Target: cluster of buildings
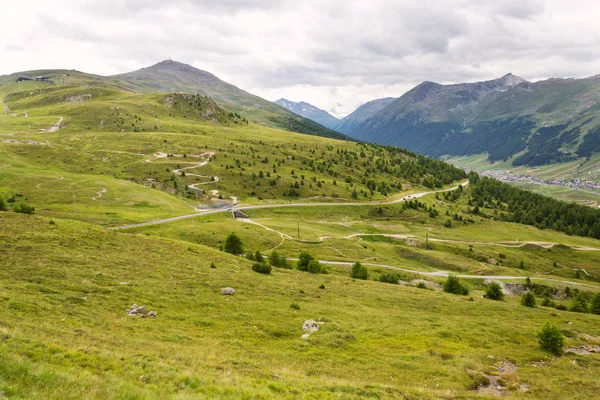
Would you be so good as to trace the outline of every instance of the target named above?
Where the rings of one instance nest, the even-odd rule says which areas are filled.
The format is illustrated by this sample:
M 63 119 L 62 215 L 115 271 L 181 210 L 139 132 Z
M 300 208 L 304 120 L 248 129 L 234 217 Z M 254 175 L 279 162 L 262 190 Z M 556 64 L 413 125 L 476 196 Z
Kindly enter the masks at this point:
M 566 187 L 579 190 L 596 190 L 600 191 L 600 182 L 589 181 L 583 180 L 579 178 L 571 180 L 567 180 L 562 178 L 545 180 L 531 175 L 520 175 L 513 172 L 497 169 L 486 171 L 477 171 L 480 176 L 485 176 L 506 182 L 524 182 Z

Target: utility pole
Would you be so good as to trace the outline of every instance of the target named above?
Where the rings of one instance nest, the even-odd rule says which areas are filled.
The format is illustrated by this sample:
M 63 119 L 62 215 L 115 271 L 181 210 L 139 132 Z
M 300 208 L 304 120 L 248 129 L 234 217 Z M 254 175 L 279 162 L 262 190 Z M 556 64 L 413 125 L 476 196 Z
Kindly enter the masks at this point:
M 297 221 L 297 229 L 298 233 L 297 236 L 298 234 L 298 239 L 300 239 L 300 234 L 299 221 Z

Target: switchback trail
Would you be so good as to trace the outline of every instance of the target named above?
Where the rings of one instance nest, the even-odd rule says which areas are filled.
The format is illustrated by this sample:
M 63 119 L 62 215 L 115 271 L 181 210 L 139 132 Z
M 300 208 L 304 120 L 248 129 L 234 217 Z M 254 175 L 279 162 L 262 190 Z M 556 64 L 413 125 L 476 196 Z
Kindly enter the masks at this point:
M 410 194 L 395 200 L 385 201 L 358 202 L 340 203 L 290 203 L 262 205 L 235 207 L 236 210 L 244 211 L 244 210 L 267 209 L 289 207 L 334 207 L 365 206 L 390 205 L 422 197 L 429 194 L 438 193 L 455 190 L 459 187 L 457 186 L 447 189 Z M 180 216 L 135 224 L 126 225 L 108 228 L 112 230 L 121 230 L 161 224 L 167 223 L 214 214 L 231 211 L 234 206 L 229 206 L 223 208 Z M 464 187 L 468 184 L 468 181 L 460 184 Z

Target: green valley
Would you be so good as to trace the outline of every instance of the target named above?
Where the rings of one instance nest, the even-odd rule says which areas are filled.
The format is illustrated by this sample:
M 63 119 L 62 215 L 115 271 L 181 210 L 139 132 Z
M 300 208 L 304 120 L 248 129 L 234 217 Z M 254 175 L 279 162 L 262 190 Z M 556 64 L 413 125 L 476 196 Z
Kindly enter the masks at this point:
M 104 77 L 66 70 L 45 70 L 0 77 L 0 94 L 6 106 L 0 125 L 0 398 L 94 399 L 311 398 L 486 399 L 500 396 L 521 399 L 592 398 L 598 390 L 600 331 L 594 305 L 600 294 L 600 210 L 556 201 L 396 147 L 357 142 L 219 80 L 216 76 L 179 63 L 167 61 L 133 73 Z M 538 334 L 546 322 L 557 328 L 566 345 L 557 355 L 539 346 Z M 53 82 L 14 81 L 20 75 L 48 76 Z M 495 283 L 505 292 L 504 300 L 494 301 L 487 295 Z M 532 293 L 537 307 L 521 305 L 524 293 Z M 451 294 L 453 279 L 458 279 L 461 294 Z

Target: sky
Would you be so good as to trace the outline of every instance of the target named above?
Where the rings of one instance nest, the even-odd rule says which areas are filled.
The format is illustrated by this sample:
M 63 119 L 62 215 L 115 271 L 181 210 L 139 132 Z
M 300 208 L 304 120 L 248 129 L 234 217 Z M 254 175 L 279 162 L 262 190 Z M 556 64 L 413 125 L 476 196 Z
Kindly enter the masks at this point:
M 532 81 L 554 77 L 583 77 L 600 74 L 600 2 L 587 0 L 421 0 L 415 1 L 393 0 L 117 0 L 22 0 L 18 1 L 0 0 L 3 18 L 0 27 L 0 75 L 35 69 L 64 68 L 105 75 L 129 72 L 170 58 L 210 72 L 230 83 L 272 101 L 282 97 L 295 101 L 306 101 L 339 117 L 345 116 L 367 101 L 384 97 L 398 97 L 424 80 L 445 83 L 470 82 L 497 78 L 510 72 Z

